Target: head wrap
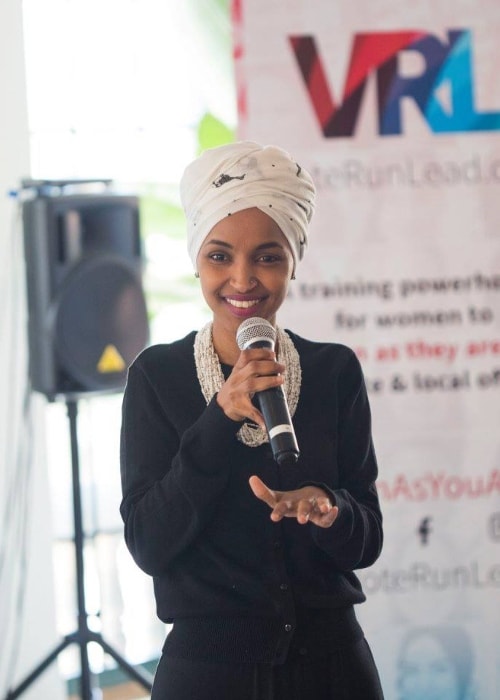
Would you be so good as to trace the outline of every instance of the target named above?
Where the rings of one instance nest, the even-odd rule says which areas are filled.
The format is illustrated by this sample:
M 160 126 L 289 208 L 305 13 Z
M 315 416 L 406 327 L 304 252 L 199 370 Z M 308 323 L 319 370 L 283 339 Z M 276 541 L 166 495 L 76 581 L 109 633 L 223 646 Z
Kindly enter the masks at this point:
M 308 225 L 313 214 L 315 195 L 315 186 L 309 173 L 299 166 L 286 151 L 274 146 L 262 146 L 255 142 L 245 141 L 228 144 L 206 150 L 185 169 L 180 185 L 181 201 L 186 215 L 188 251 L 194 266 L 202 243 L 213 227 L 225 217 L 245 209 L 256 207 L 268 214 L 278 225 L 289 243 L 295 264 L 302 258 L 308 241 Z

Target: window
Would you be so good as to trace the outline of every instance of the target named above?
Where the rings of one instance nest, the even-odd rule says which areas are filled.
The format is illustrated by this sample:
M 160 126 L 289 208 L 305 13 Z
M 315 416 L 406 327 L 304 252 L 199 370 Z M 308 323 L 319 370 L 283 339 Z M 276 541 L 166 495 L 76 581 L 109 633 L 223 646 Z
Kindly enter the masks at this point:
M 24 0 L 25 49 L 32 166 L 31 177 L 38 179 L 111 178 L 118 188 L 141 196 L 141 228 L 145 245 L 146 267 L 144 286 L 151 316 L 151 342 L 167 341 L 183 335 L 208 319 L 185 247 L 183 218 L 178 199 L 178 182 L 185 164 L 195 156 L 199 147 L 232 140 L 236 117 L 228 0 L 43 0 Z M 159 654 L 165 631 L 155 615 L 151 581 L 137 568 L 125 548 L 118 509 L 120 498 L 118 451 L 121 399 L 119 395 L 86 397 L 78 402 L 78 427 L 82 498 L 84 507 L 86 594 L 90 625 L 101 631 L 106 641 L 133 663 L 148 661 Z M 74 565 L 70 444 L 65 405 L 56 402 L 46 406 L 48 460 L 50 467 L 55 542 L 54 553 L 58 623 L 62 635 L 75 631 L 76 590 Z M 61 671 L 68 678 L 79 673 L 78 649 L 68 649 L 60 658 Z M 91 645 L 90 654 L 94 670 L 101 671 L 110 660 Z

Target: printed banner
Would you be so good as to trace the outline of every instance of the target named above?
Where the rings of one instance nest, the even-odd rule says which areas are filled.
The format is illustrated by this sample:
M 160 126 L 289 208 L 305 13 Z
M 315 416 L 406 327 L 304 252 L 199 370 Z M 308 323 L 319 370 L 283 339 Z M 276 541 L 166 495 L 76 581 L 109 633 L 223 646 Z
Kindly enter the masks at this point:
M 500 83 L 498 76 L 500 5 L 493 1 L 415 3 L 284 0 L 234 0 L 233 11 L 240 125 L 238 137 L 283 146 L 315 177 L 319 199 L 307 251 L 279 321 L 309 338 L 345 343 L 355 349 L 363 365 L 371 401 L 380 474 L 378 486 L 385 518 L 386 544 L 380 561 L 360 575 L 368 600 L 358 611 L 379 666 L 387 699 L 477 698 L 487 700 L 497 697 L 500 680 Z

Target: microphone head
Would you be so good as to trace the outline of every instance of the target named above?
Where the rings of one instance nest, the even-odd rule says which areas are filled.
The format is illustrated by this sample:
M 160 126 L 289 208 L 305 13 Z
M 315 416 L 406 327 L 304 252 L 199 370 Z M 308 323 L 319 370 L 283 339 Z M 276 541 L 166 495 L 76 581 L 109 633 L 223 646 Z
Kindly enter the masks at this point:
M 238 347 L 242 350 L 254 347 L 267 347 L 274 349 L 276 338 L 276 330 L 269 321 L 259 317 L 251 317 L 243 321 L 239 327 L 236 336 Z

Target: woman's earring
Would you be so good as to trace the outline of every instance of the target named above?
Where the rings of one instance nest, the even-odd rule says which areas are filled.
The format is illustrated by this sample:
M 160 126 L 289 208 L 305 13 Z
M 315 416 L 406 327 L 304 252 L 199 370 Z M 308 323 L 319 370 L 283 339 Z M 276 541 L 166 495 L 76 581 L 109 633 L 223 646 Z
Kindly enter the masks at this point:
M 196 271 L 194 274 L 195 278 L 199 279 L 197 278 L 199 278 L 199 273 Z

